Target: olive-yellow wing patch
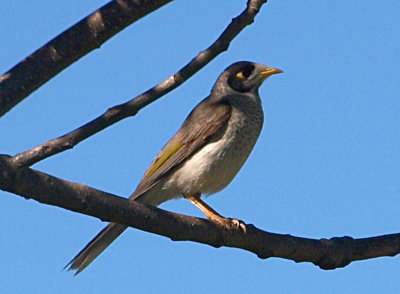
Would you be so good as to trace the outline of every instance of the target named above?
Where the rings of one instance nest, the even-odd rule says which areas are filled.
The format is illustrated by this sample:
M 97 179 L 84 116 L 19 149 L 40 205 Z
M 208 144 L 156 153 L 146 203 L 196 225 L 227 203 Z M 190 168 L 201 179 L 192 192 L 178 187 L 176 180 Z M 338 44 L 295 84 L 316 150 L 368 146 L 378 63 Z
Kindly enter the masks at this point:
M 162 177 L 166 176 L 172 171 L 195 153 L 207 143 L 219 130 L 223 130 L 223 127 L 227 125 L 231 112 L 231 106 L 225 103 L 212 103 L 209 99 L 205 99 L 191 112 L 177 133 L 163 148 L 148 169 L 142 179 L 134 193 L 130 197 L 130 199 L 135 199 L 156 185 Z
M 145 179 L 149 177 L 155 173 L 162 164 L 178 151 L 184 144 L 180 142 L 177 142 L 167 150 L 166 151 L 161 157 L 157 158 L 149 168 L 146 173 L 145 172 L 144 179 Z

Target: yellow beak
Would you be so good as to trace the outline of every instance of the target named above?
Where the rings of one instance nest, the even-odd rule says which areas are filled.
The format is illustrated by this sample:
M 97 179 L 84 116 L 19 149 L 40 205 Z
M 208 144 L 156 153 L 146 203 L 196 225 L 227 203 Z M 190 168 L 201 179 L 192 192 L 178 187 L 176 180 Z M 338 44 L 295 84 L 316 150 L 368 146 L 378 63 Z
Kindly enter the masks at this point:
M 277 68 L 267 67 L 266 68 L 266 69 L 260 73 L 260 77 L 261 76 L 263 80 L 274 74 L 284 73 L 283 72 L 283 71 Z

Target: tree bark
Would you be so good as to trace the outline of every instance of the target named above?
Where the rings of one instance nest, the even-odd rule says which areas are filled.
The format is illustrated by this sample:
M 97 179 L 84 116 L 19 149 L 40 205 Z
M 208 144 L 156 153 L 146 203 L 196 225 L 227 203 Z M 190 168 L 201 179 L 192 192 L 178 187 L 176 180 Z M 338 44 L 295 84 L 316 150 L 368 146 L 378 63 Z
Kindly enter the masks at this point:
M 10 157 L 2 155 L 0 159 L 0 189 L 22 196 L 28 199 L 33 199 L 45 204 L 57 206 L 73 211 L 96 217 L 104 221 L 121 223 L 142 230 L 168 237 L 175 241 L 191 241 L 205 244 L 215 247 L 230 247 L 237 248 L 252 252 L 262 259 L 273 257 L 278 257 L 299 262 L 310 262 L 326 270 L 344 267 L 354 261 L 386 256 L 394 256 L 400 253 L 400 233 L 360 239 L 354 239 L 350 237 L 337 237 L 319 240 L 272 233 L 261 230 L 252 225 L 246 225 L 246 234 L 241 230 L 227 230 L 208 220 L 191 217 L 166 211 L 123 198 L 91 188 L 85 185 L 69 182 L 29 168 L 22 169 L 11 164 Z
M 102 7 L 77 23 L 59 35 L 26 58 L 0 77 L 0 117 L 41 86 L 60 72 L 82 57 L 93 50 L 98 48 L 106 41 L 125 28 L 129 25 L 173 0 L 146 0 L 132 1 L 125 0 L 121 1 L 112 1 Z

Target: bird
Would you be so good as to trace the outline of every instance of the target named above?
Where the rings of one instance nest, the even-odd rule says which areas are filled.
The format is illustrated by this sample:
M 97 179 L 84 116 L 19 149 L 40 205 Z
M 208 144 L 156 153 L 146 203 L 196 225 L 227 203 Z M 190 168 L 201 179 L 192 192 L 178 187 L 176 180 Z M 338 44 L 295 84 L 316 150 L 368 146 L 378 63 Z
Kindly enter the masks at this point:
M 165 145 L 148 168 L 136 189 L 128 199 L 149 205 L 157 206 L 171 199 L 182 197 L 187 199 L 204 213 L 209 220 L 214 222 L 226 229 L 245 229 L 245 224 L 235 219 L 225 218 L 219 214 L 201 199 L 201 195 L 209 195 L 224 189 L 234 178 L 244 164 L 254 147 L 262 129 L 264 117 L 261 101 L 258 90 L 262 83 L 272 75 L 282 73 L 280 69 L 248 61 L 239 61 L 227 67 L 217 80 L 212 88 L 210 95 L 200 102 L 189 114 L 177 132 Z M 111 222 L 90 241 L 65 267 L 69 270 L 76 270 L 75 275 L 79 274 L 121 234 L 127 229 L 126 225 Z

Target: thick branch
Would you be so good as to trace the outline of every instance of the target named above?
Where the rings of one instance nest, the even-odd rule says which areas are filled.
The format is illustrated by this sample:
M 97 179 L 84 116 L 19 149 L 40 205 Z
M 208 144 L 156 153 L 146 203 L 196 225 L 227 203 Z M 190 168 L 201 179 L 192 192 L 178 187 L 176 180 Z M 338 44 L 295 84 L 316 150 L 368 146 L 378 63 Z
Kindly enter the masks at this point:
M 103 43 L 132 23 L 173 0 L 145 0 L 135 1 L 121 0 L 110 2 L 59 35 L 22 61 L 0 77 L 0 117 L 38 88 L 61 71 L 88 53 L 95 49 L 100 47 Z
M 207 220 L 181 215 L 138 203 L 97 190 L 84 185 L 66 181 L 29 168 L 20 169 L 11 164 L 10 157 L 2 155 L 0 159 L 0 189 L 28 198 L 34 199 L 42 203 L 53 205 L 99 218 L 105 221 L 112 221 L 149 232 L 165 236 L 177 241 L 187 240 L 206 244 L 216 247 L 226 246 L 243 249 L 254 253 L 261 258 L 278 257 L 292 260 L 296 262 L 311 262 L 323 269 L 333 269 L 346 266 L 353 261 L 362 260 L 384 256 L 394 256 L 400 253 L 400 234 L 385 235 L 377 237 L 358 239 L 347 237 L 317 240 L 265 232 L 252 225 L 247 225 L 247 232 L 243 234 L 241 230 L 228 231 Z
M 75 130 L 60 137 L 47 142 L 32 149 L 16 155 L 12 159 L 15 164 L 21 167 L 28 166 L 53 155 L 74 147 L 76 145 L 83 140 L 121 120 L 129 116 L 133 116 L 141 109 L 162 96 L 171 91 L 183 83 L 218 55 L 222 52 L 227 50 L 230 43 L 245 27 L 253 22 L 255 17 L 266 0 L 249 0 L 246 8 L 238 17 L 234 18 L 217 40 L 208 48 L 200 53 L 179 71 L 162 82 L 139 96 L 123 104 L 111 108 L 99 117 Z

